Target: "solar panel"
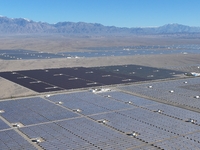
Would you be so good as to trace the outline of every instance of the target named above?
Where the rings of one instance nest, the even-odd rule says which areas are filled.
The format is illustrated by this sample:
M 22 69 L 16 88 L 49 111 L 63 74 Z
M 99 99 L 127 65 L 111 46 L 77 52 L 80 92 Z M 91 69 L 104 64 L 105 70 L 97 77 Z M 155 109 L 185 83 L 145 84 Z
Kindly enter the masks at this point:
M 77 93 L 63 94 L 51 96 L 47 98 L 50 100 L 56 102 L 61 102 L 62 104 L 62 106 L 64 106 L 73 110 L 76 109 L 80 109 L 82 114 L 89 115 L 98 113 L 107 112 L 113 110 L 117 110 L 131 108 L 135 106 L 131 106 L 122 102 L 117 101 L 103 96 L 97 95 L 93 93 L 89 92 L 79 92 Z
M 58 58 L 66 58 L 66 56 L 59 54 L 48 53 L 44 52 L 40 52 L 28 50 L 1 50 L 0 53 L 0 59 L 9 60 L 30 59 L 43 59 Z
M 146 146 L 147 145 L 136 148 L 130 149 L 131 150 L 159 150 L 160 148 L 152 146 L 153 145 L 148 145 Z
M 90 50 L 90 52 L 62 52 L 54 54 L 55 53 L 41 52 L 34 51 L 28 50 L 23 50 L 19 49 L 13 50 L 0 50 L 0 59 L 12 60 L 21 58 L 22 59 L 41 59 L 60 58 L 68 58 L 87 57 L 96 57 L 115 56 L 121 56 L 140 55 L 150 55 L 155 54 L 153 55 L 168 54 L 185 54 L 190 53 L 195 54 L 199 54 L 198 48 L 199 46 L 194 47 L 188 46 L 187 48 L 185 47 L 179 46 L 179 47 L 178 51 L 176 47 L 169 45 L 168 46 L 156 48 L 151 46 L 141 46 L 137 47 L 131 46 L 127 48 L 121 47 L 110 47 L 105 49 L 104 47 L 92 48 L 86 48 L 86 50 Z M 166 48 L 170 47 L 172 49 L 170 50 L 163 50 L 162 48 L 166 49 Z
M 114 91 L 110 92 L 100 93 L 99 95 L 107 96 L 107 95 L 111 96 L 112 100 L 113 99 L 127 103 L 128 102 L 132 102 L 132 104 L 140 106 L 150 105 L 154 105 L 159 104 L 159 103 L 149 100 L 135 96 L 121 92 L 117 91 Z
M 11 127 L 9 127 L 9 126 L 0 119 L 0 130 L 6 129 Z M 0 115 L 1 115 L 1 114 L 0 113 Z
M 175 74 L 182 74 L 183 72 L 164 69 L 161 69 L 149 67 L 134 65 L 126 65 L 126 67 L 122 65 L 123 66 L 112 66 L 104 67 L 104 69 L 101 67 L 85 68 L 86 67 L 68 68 L 63 68 L 43 70 L 28 70 L 24 71 L 6 72 L 1 72 L 0 75 L 2 77 L 9 80 L 38 92 L 45 92 L 62 90 L 69 89 L 86 88 L 107 85 L 122 84 L 141 81 L 147 81 L 151 80 L 160 79 L 172 78 L 176 77 Z M 135 72 L 135 74 L 131 73 Z M 150 75 L 149 73 L 150 70 Z
M 5 150 L 12 150 L 16 149 L 21 150 L 37 150 L 36 148 L 23 138 L 13 130 L 6 130 L 4 131 L 0 131 L 0 149 Z
M 72 118 L 78 116 L 78 115 L 63 108 L 62 108 L 58 105 L 56 105 L 45 100 L 41 98 L 37 97 L 35 98 L 31 98 L 21 99 L 13 101 L 13 100 L 8 101 L 4 101 L 0 102 L 0 109 L 6 110 L 4 111 L 6 112 L 1 114 L 2 116 L 3 117 L 11 123 L 21 122 L 23 125 L 27 125 L 45 122 L 50 121 L 58 120 L 63 119 Z
M 83 100 L 82 99 L 81 97 L 77 98 L 79 94 L 77 92 L 77 95 L 73 97 L 72 95 L 76 95 L 74 94 L 64 94 L 52 96 L 51 96 L 47 98 L 57 103 L 58 102 L 62 102 L 62 106 L 64 106 L 73 110 L 75 109 L 79 109 L 82 110 L 81 113 L 86 114 L 86 115 L 98 113 L 103 112 L 109 111 L 108 109 L 101 107 Z
M 38 125 L 27 127 L 20 128 L 20 130 L 30 138 L 39 137 L 43 137 L 45 140 L 42 142 L 37 144 L 39 145 L 45 149 L 53 149 L 57 148 L 64 149 L 68 148 L 69 149 L 115 149 L 113 148 L 124 149 L 137 146 L 138 145 L 142 145 L 140 144 L 144 143 L 138 140 L 127 136 L 104 126 L 100 124 L 85 118 L 76 118 L 78 119 L 73 119 L 51 123 Z
M 139 133 L 139 137 L 143 140 L 147 142 L 159 141 L 161 139 L 167 139 L 174 136 L 191 132 L 198 131 L 199 127 L 194 124 L 186 122 L 184 120 L 177 117 L 178 114 L 184 112 L 182 117 L 189 112 L 187 110 L 183 111 L 183 109 L 176 109 L 167 105 L 156 102 L 142 98 L 141 98 L 121 92 L 115 91 L 110 92 L 105 92 L 96 94 L 89 92 L 80 92 L 69 94 L 56 95 L 49 98 L 55 101 L 56 97 L 60 100 L 61 99 L 66 101 L 71 100 L 71 103 L 73 103 L 73 97 L 75 102 L 82 104 L 82 102 L 94 103 L 95 104 L 107 108 L 107 105 L 113 107 L 112 103 L 108 102 L 116 102 L 121 105 L 123 104 L 126 105 L 125 101 L 129 100 L 138 105 L 137 109 L 133 106 L 131 107 L 135 109 L 119 110 L 115 113 L 111 113 L 107 112 L 100 115 L 93 114 L 91 117 L 100 123 L 102 123 L 112 127 L 114 129 L 126 133 L 126 132 L 135 131 Z M 199 114 L 197 113 L 192 113 L 195 119 L 199 118 L 194 116 Z M 169 115 L 164 108 L 168 108 Z M 72 104 L 66 104 L 69 105 L 74 105 Z M 157 110 L 161 110 L 160 112 Z
M 177 104 L 182 103 L 191 107 L 200 107 L 199 100 L 184 92 L 188 90 L 195 91 L 196 88 L 184 88 L 185 85 L 189 86 L 194 83 L 198 84 L 199 79 L 193 78 L 187 79 L 187 83 L 184 83 L 185 79 L 173 81 L 148 83 L 122 86 L 115 91 L 100 92 L 94 93 L 89 91 L 73 92 L 63 94 L 47 95 L 42 98 L 38 97 L 19 99 L 0 101 L 0 115 L 5 119 L 19 131 L 26 135 L 33 143 L 44 149 L 52 150 L 57 149 L 107 149 L 166 149 L 199 149 L 200 137 L 200 127 L 199 125 L 200 117 L 199 113 L 153 101 L 145 98 L 141 98 L 127 93 L 130 92 L 142 94 L 164 101 L 168 101 Z M 31 149 L 33 146 L 19 135 L 0 119 L 0 147 L 8 149 L 14 145 L 19 149 Z M 63 72 L 59 72 L 55 69 L 49 71 L 53 74 L 63 74 Z M 22 142 L 26 144 L 18 144 Z M 9 143 L 10 139 L 13 142 Z M 172 90 L 175 92 L 170 92 Z M 11 131 L 16 133 L 11 133 Z
M 186 79 L 171 80 L 166 82 L 165 81 L 161 82 L 146 83 L 138 85 L 133 85 L 120 87 L 120 89 L 134 93 L 135 93 L 150 97 L 151 98 L 156 99 L 160 101 L 167 102 L 176 105 L 185 106 L 197 109 L 200 109 L 200 104 L 199 100 L 194 97 L 199 94 L 198 88 L 199 88 L 200 81 L 199 78 L 188 78 L 187 80 L 187 84 L 185 83 Z M 149 88 L 149 86 L 152 86 L 152 88 Z
M 136 109 L 131 109 L 122 111 L 115 113 L 108 113 L 99 115 L 95 115 L 91 116 L 93 119 L 98 120 L 104 119 L 108 121 L 105 124 L 114 128 L 115 129 L 125 133 L 134 132 L 135 132 L 139 133 L 138 138 L 139 138 L 147 142 L 153 142 L 162 140 L 167 139 L 176 135 L 179 135 L 197 131 L 200 129 L 200 127 L 190 123 L 174 118 L 155 112 L 144 109 L 138 108 Z
M 178 119 L 185 121 L 186 121 L 190 118 L 197 120 L 198 125 L 200 122 L 200 115 L 199 113 L 188 110 L 181 108 L 179 108 L 177 107 L 164 104 L 157 104 L 159 105 L 148 106 L 144 106 L 144 107 L 149 109 L 153 111 L 153 110 L 157 110 L 159 109 L 163 111 L 163 114 L 167 115 L 167 116 Z
M 177 138 L 173 138 L 168 140 L 163 141 L 153 144 L 154 146 L 159 147 L 161 148 L 159 149 L 182 149 L 186 150 L 191 149 L 198 149 L 200 148 L 199 143 L 192 140 L 188 139 L 184 137 L 175 137 Z

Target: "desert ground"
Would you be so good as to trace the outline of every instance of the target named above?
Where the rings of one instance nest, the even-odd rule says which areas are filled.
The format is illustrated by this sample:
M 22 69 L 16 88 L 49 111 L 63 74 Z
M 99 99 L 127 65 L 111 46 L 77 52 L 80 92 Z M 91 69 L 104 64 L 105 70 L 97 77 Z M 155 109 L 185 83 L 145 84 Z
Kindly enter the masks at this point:
M 60 52 L 68 52 L 80 51 L 85 47 L 97 47 L 124 46 L 147 45 L 175 45 L 200 44 L 199 38 L 189 38 L 173 36 L 169 37 L 157 36 L 147 36 L 119 37 L 74 37 L 57 35 L 51 36 L 35 36 L 19 35 L 17 36 L 0 36 L 0 50 L 21 49 L 49 52 L 55 53 Z M 166 55 L 162 54 L 160 55 L 138 55 L 132 56 L 110 57 L 103 57 L 81 58 L 73 58 L 69 59 L 67 58 L 57 59 L 23 60 L 0 60 L 0 72 L 9 71 L 25 70 L 42 69 L 52 68 L 75 67 L 81 67 L 79 66 L 88 67 L 104 66 L 115 65 L 122 65 L 131 64 L 147 66 L 161 68 L 168 68 L 172 67 L 176 68 L 180 68 L 180 66 L 190 66 L 200 64 L 199 54 L 186 54 L 188 55 L 180 54 L 170 54 Z M 3 78 L 0 78 L 0 99 L 2 100 L 8 98 L 36 95 L 37 93 L 31 90 L 14 83 Z
M 142 46 L 161 45 L 159 46 L 166 45 L 179 45 L 196 44 L 200 44 L 200 42 L 198 36 L 194 37 L 190 35 L 186 36 L 182 35 L 164 35 L 166 36 L 157 35 L 135 36 L 137 35 L 131 36 L 105 36 L 107 37 L 101 36 L 84 36 L 56 35 L 9 35 L 11 36 L 5 35 L 7 36 L 0 35 L 0 49 L 8 49 L 6 50 L 13 49 L 22 49 L 38 51 L 57 53 L 58 52 L 66 52 L 83 51 L 82 47 L 83 48 L 88 47 L 108 47 L 137 46 L 144 45 Z

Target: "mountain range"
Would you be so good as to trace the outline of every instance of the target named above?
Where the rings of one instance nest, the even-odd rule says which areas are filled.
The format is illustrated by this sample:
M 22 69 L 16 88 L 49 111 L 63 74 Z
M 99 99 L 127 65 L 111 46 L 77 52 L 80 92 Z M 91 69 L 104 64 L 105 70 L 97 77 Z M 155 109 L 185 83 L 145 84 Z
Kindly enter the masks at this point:
M 178 24 L 168 24 L 158 27 L 140 27 L 128 28 L 124 27 L 106 26 L 103 25 L 98 23 L 94 23 L 76 22 L 78 23 L 70 22 L 59 22 L 55 24 L 51 24 L 43 22 L 37 22 L 30 20 L 29 20 L 22 18 L 10 18 L 1 16 L 0 19 L 0 34 L 28 34 L 37 33 L 41 34 L 48 33 L 54 34 L 55 33 L 62 34 L 77 35 L 81 34 L 86 35 L 136 35 L 163 34 L 179 34 L 184 33 L 188 34 L 195 33 L 200 33 L 200 27 L 192 27 L 184 25 Z

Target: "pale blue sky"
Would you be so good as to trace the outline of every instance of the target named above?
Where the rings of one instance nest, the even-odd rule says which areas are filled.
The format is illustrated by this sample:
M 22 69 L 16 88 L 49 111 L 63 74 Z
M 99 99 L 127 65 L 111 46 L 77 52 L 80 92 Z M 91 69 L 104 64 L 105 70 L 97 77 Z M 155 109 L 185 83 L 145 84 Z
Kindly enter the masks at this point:
M 138 27 L 159 26 L 170 23 L 176 23 L 193 26 L 200 26 L 200 0 L 0 0 L 0 15 L 6 16 L 10 18 L 27 18 L 35 21 L 39 21 L 51 23 L 54 23 L 66 21 L 77 22 L 100 23 L 104 25 L 112 26 L 125 27 Z

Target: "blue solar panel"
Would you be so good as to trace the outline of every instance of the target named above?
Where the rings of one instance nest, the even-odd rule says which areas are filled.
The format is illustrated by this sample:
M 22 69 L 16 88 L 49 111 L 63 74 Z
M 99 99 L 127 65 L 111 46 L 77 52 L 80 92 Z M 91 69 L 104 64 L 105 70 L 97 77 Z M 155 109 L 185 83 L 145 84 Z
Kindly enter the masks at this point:
M 45 140 L 36 144 L 43 149 L 51 150 L 58 149 L 64 150 L 67 149 L 104 149 L 108 150 L 119 149 L 144 149 L 148 150 L 155 149 L 199 149 L 200 137 L 200 114 L 195 112 L 173 106 L 167 105 L 119 91 L 113 91 L 100 93 L 96 94 L 88 91 L 63 94 L 59 94 L 45 97 L 45 99 L 37 97 L 2 101 L 0 103 L 0 110 L 4 111 L 1 116 L 11 123 L 15 123 L 19 122 L 25 125 L 17 129 L 31 139 L 38 138 Z M 184 93 L 185 90 L 193 90 L 183 87 L 183 80 L 170 81 L 165 88 L 165 84 L 156 82 L 151 84 L 147 83 L 138 85 L 124 86 L 121 89 L 140 93 L 157 98 L 164 101 L 180 102 L 182 101 L 189 106 L 193 105 L 189 100 L 193 98 Z M 0 119 L 0 149 L 13 149 L 14 145 L 18 149 L 36 149 L 13 130 L 9 129 L 9 126 Z M 180 92 L 181 98 L 186 97 L 182 100 L 177 99 L 177 91 Z M 188 85 L 197 81 L 196 79 L 188 80 Z M 174 93 L 168 92 L 174 84 Z M 194 119 L 195 123 L 186 120 L 190 118 Z M 196 98 L 194 104 L 200 104 Z M 72 112 L 80 108 L 80 111 Z M 165 93 L 165 95 L 160 96 L 160 94 Z M 153 87 L 149 88 L 150 84 Z M 79 112 L 83 115 L 78 115 Z M 130 101 L 131 103 L 126 103 Z
M 113 92 L 108 92 L 100 93 L 100 95 L 107 96 L 109 95 L 111 98 L 112 99 L 113 99 L 124 102 L 130 102 L 134 105 L 140 106 L 153 105 L 159 104 L 159 103 L 154 101 L 142 98 L 132 95 L 117 91 L 111 91 Z
M 102 107 L 100 107 L 94 104 L 90 103 L 86 101 L 84 101 L 79 98 L 74 97 L 74 98 L 70 96 L 68 98 L 68 95 L 55 95 L 57 96 L 49 97 L 49 99 L 54 101 L 56 102 L 60 102 L 58 101 L 62 102 L 62 106 L 64 106 L 73 110 L 76 109 L 80 109 L 81 111 L 80 113 L 87 115 L 98 113 L 109 111 L 109 110 L 106 109 Z
M 63 108 L 59 106 L 49 102 L 41 98 L 30 98 L 26 99 L 22 99 L 13 101 L 14 100 L 8 101 L 0 102 L 0 109 L 6 110 L 5 111 L 5 113 L 0 114 L 7 120 L 11 123 L 19 122 L 25 125 L 35 124 L 38 123 L 50 121 L 58 120 L 62 119 L 71 118 L 78 116 L 78 115 Z
M 199 95 L 200 83 L 200 79 L 198 78 L 188 78 L 186 79 L 173 80 L 169 81 L 165 82 L 166 81 L 160 82 L 146 83 L 137 85 L 133 85 L 120 87 L 122 90 L 150 97 L 151 98 L 156 99 L 160 101 L 167 102 L 176 105 L 185 106 L 193 108 L 200 109 L 200 101 L 194 96 Z M 187 81 L 187 83 L 184 82 Z M 151 86 L 151 88 L 148 87 Z
M 163 141 L 153 144 L 154 146 L 159 147 L 161 148 L 159 149 L 179 149 L 183 150 L 194 149 L 199 149 L 200 147 L 199 143 L 194 141 L 195 140 L 191 140 L 184 137 L 175 137 L 177 138 L 173 138 L 168 140 Z
M 79 104 L 84 105 L 85 103 L 94 104 L 106 108 L 110 110 L 114 110 L 113 107 L 115 107 L 115 103 L 122 106 L 119 110 L 115 112 L 106 112 L 101 114 L 89 116 L 97 121 L 101 120 L 105 120 L 104 124 L 118 131 L 125 133 L 132 132 L 134 131 L 138 133 L 138 138 L 146 142 L 157 142 L 161 140 L 166 140 L 173 137 L 193 132 L 199 131 L 200 127 L 194 124 L 186 122 L 182 119 L 181 119 L 176 116 L 192 116 L 196 119 L 195 115 L 199 116 L 199 114 L 182 109 L 175 108 L 177 107 L 170 106 L 149 100 L 131 95 L 121 92 L 115 91 L 110 92 L 106 92 L 95 94 L 91 92 L 84 92 L 58 95 L 50 97 L 51 100 L 56 101 L 56 99 L 64 102 L 71 101 L 66 105 L 73 105 L 77 106 Z M 133 105 L 138 105 L 137 110 L 132 104 L 130 108 L 124 107 L 128 109 L 122 110 L 123 105 L 129 106 L 124 102 L 131 101 Z M 150 89 L 146 84 L 144 89 L 150 92 Z M 79 130 L 82 130 L 88 133 L 86 129 L 80 127 Z M 78 134 L 78 129 L 74 129 L 73 132 Z M 163 112 L 161 113 L 157 112 L 160 108 Z M 181 83 L 177 82 L 176 85 L 182 85 Z M 167 91 L 168 94 L 172 94 Z M 169 109 L 163 109 L 167 107 Z M 129 109 L 131 108 L 135 109 Z
M 36 148 L 23 138 L 14 131 L 12 130 L 7 130 L 5 131 L 0 131 L 0 149 L 5 150 L 36 150 Z
M 185 136 L 185 138 L 186 138 L 193 141 L 197 143 L 200 143 L 200 132 L 195 132 L 197 133 L 192 133 Z M 200 144 L 199 147 L 200 149 Z
M 144 145 L 146 146 L 143 146 L 136 148 L 130 150 L 160 150 L 158 149 L 160 148 L 149 145 Z
M 72 119 L 58 122 L 32 126 L 20 128 L 21 131 L 26 134 L 30 138 L 38 137 L 42 137 L 45 141 L 38 144 L 45 149 L 54 149 L 59 148 L 64 150 L 65 149 L 108 149 L 112 149 L 116 148 L 121 149 L 125 149 L 137 146 L 137 145 L 141 145 L 144 143 L 143 142 L 113 130 L 103 125 L 85 118 L 79 118 L 75 119 Z
M 159 109 L 163 111 L 163 115 L 164 114 L 170 117 L 179 119 L 185 121 L 186 121 L 190 118 L 197 120 L 196 123 L 200 124 L 200 113 L 195 112 L 181 108 L 179 108 L 177 107 L 164 104 L 160 104 L 156 105 L 150 106 L 145 106 L 145 108 L 147 108 L 153 111 L 156 110 L 158 110 Z
M 48 97 L 48 99 L 54 102 L 62 102 L 62 105 L 68 108 L 73 109 L 78 109 L 82 110 L 81 114 L 82 113 L 86 115 L 94 114 L 103 112 L 107 112 L 113 110 L 118 110 L 130 108 L 132 108 L 135 106 L 131 106 L 119 101 L 112 99 L 99 95 L 95 94 L 91 92 L 79 92 L 81 93 L 76 93 L 64 94 L 56 95 Z
M 0 121 L 0 130 L 10 128 L 8 125 L 1 120 Z M 1 114 L 0 113 L 0 115 L 1 115 Z
M 96 115 L 92 116 L 93 119 L 98 120 L 104 119 L 108 121 L 106 124 L 116 129 L 126 133 L 126 132 L 130 132 L 134 131 L 140 134 L 138 137 L 145 141 L 149 142 L 153 142 L 162 140 L 167 139 L 176 135 L 179 135 L 197 131 L 199 131 L 200 127 L 193 124 L 189 123 L 173 118 L 163 115 L 159 113 L 143 109 L 137 108 L 139 109 L 131 109 L 122 111 L 115 113 L 109 113 L 98 115 Z

